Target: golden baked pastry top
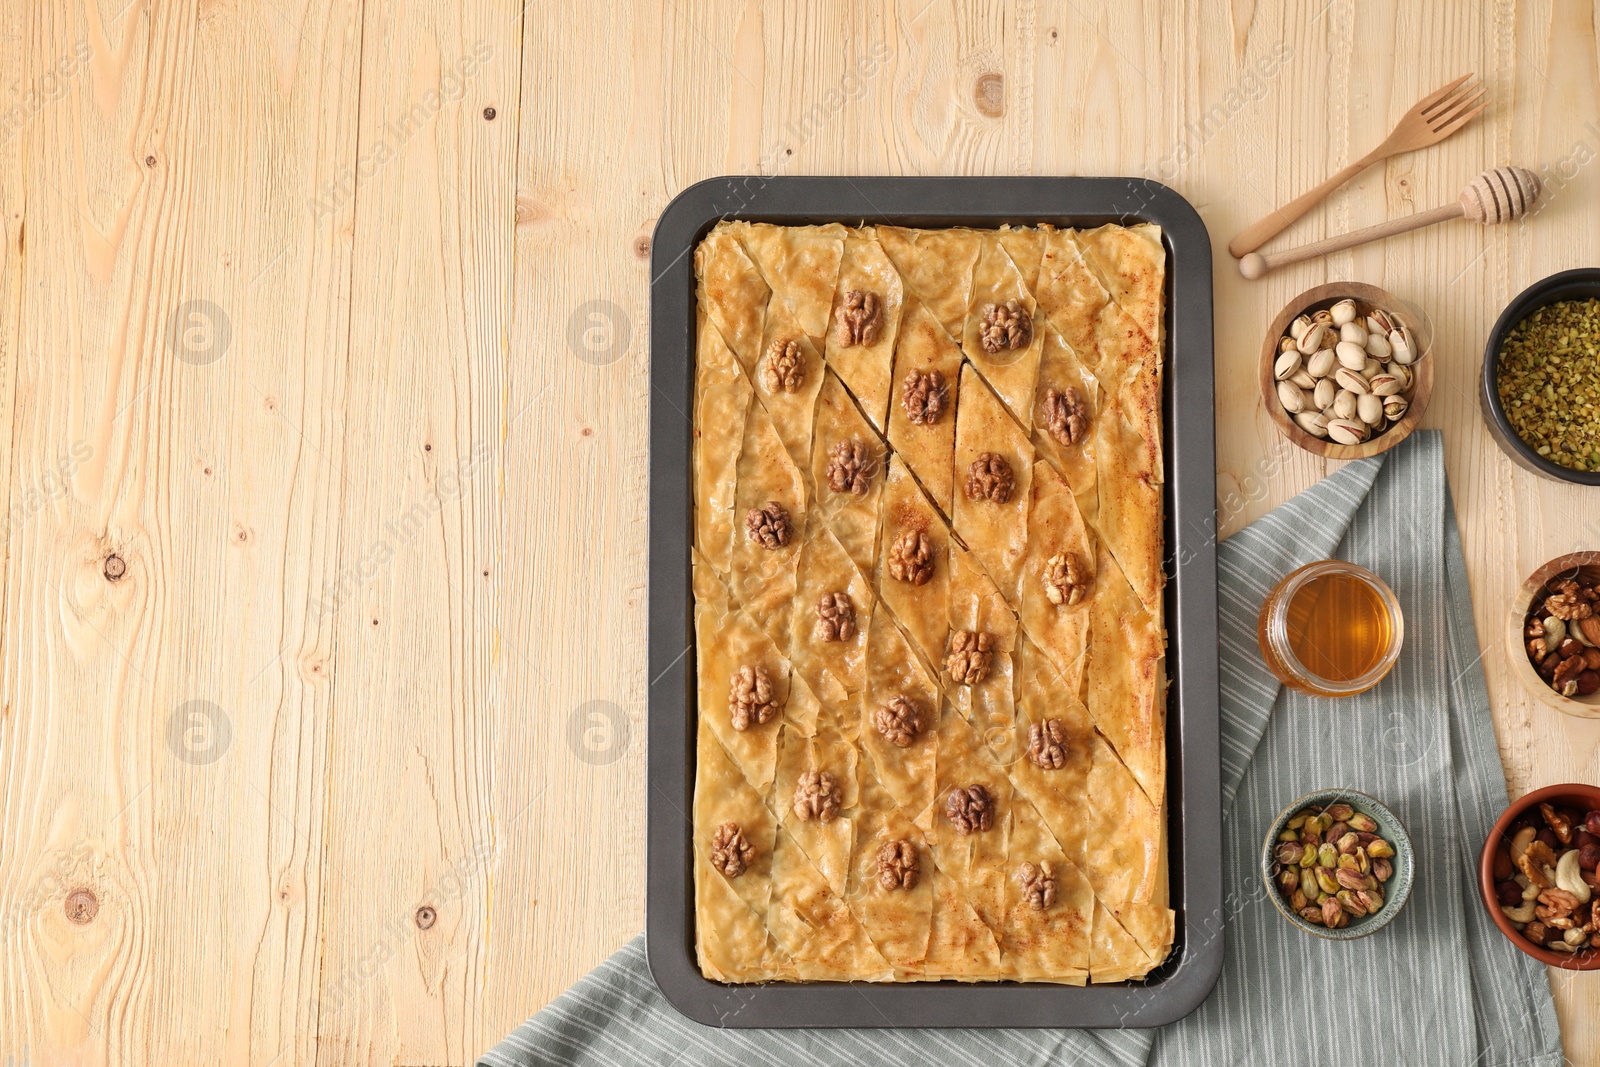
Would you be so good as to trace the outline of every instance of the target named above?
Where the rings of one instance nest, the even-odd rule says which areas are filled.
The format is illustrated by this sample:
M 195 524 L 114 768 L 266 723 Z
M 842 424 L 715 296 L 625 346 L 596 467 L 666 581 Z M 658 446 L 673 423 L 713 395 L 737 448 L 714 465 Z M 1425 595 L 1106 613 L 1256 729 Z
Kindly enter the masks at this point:
M 780 226 L 721 222 L 695 248 L 699 332 L 695 351 L 693 573 L 698 734 L 693 820 L 697 956 L 705 976 L 720 981 L 810 980 L 1115 982 L 1141 977 L 1167 957 L 1174 937 L 1166 873 L 1161 407 L 1165 254 L 1155 226 L 914 230 L 894 227 Z

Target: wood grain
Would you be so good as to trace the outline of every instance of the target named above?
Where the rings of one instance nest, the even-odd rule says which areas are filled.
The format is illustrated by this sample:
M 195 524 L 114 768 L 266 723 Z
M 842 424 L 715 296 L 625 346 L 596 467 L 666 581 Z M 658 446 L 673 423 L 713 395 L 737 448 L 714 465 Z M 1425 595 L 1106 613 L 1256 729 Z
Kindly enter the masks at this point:
M 1537 277 L 1600 258 L 1600 67 L 1592 5 L 1570 0 L 1512 2 L 936 0 L 811 4 L 724 0 L 523 6 L 522 0 L 37 1 L 0 11 L 0 450 L 9 505 L 0 563 L 0 1053 L 40 1063 L 466 1063 L 638 931 L 643 912 L 648 243 L 653 221 L 677 190 L 716 173 L 1132 174 L 1163 180 L 1195 203 L 1216 238 L 1217 374 L 1218 422 L 1218 509 L 1226 535 L 1335 468 L 1284 443 L 1259 400 L 1255 370 L 1264 328 L 1292 295 L 1324 281 L 1361 279 L 1412 301 L 1433 321 L 1436 385 L 1422 425 L 1446 429 L 1446 454 L 1509 789 L 1600 778 L 1600 723 L 1563 718 L 1523 693 L 1499 644 L 1506 606 L 1526 575 L 1555 554 L 1594 547 L 1600 528 L 1584 490 L 1538 480 L 1503 458 L 1480 423 L 1474 393 L 1483 339 L 1499 308 Z M 1447 202 L 1485 166 L 1517 162 L 1541 173 L 1551 196 L 1535 217 L 1507 227 L 1436 227 L 1243 281 L 1224 252 L 1225 237 L 1354 159 L 1426 91 L 1471 68 L 1489 85 L 1491 111 L 1447 143 L 1370 168 L 1278 239 L 1301 244 Z M 1553 981 L 1571 1060 L 1600 1063 L 1600 988 L 1566 974 Z

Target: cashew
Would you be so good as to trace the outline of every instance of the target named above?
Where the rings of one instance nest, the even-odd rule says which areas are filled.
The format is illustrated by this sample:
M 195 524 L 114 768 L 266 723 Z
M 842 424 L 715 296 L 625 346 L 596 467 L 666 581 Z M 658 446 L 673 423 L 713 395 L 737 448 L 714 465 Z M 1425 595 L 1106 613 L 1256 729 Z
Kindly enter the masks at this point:
M 1545 647 L 1551 650 L 1555 649 L 1567 635 L 1567 628 L 1565 622 L 1553 616 L 1545 625 Z M 1575 626 L 1574 631 L 1579 630 Z
M 1556 885 L 1574 896 L 1580 905 L 1590 902 L 1591 888 L 1582 878 L 1578 850 L 1574 849 L 1561 854 L 1555 869 L 1555 879 Z
M 1523 901 L 1535 901 L 1542 890 L 1539 886 L 1530 882 L 1523 890 L 1522 897 Z
M 1527 923 L 1534 919 L 1536 903 L 1531 900 L 1518 907 L 1512 908 L 1501 907 L 1503 914 L 1513 922 Z
M 1520 858 L 1536 838 L 1537 832 L 1532 826 L 1525 826 L 1514 835 L 1509 844 L 1509 850 L 1510 856 L 1514 863 Z
M 1531 884 L 1526 875 L 1518 871 L 1513 875 L 1513 879 L 1520 888 L 1525 889 Z

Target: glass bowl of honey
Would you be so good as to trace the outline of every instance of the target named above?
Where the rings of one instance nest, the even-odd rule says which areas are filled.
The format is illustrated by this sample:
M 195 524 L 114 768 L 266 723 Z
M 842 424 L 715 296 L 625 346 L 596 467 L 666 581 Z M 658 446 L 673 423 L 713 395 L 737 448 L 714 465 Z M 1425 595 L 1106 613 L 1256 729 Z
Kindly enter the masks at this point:
M 1264 602 L 1258 619 L 1258 640 L 1269 670 L 1283 683 L 1302 692 L 1331 697 L 1351 696 L 1372 688 L 1387 675 L 1398 658 L 1403 641 L 1403 619 L 1398 601 L 1389 586 L 1371 570 L 1339 560 L 1326 560 L 1304 565 L 1283 579 Z

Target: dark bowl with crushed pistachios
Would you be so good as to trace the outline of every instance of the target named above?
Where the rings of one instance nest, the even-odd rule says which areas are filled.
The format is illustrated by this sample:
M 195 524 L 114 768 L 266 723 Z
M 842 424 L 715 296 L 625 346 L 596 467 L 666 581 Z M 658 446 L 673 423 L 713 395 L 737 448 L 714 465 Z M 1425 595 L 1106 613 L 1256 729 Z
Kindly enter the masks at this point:
M 1600 485 L 1600 268 L 1579 268 L 1554 274 L 1525 289 L 1510 303 L 1494 325 L 1486 343 L 1479 400 L 1486 423 L 1499 446 L 1516 464 L 1540 476 L 1581 485 Z

